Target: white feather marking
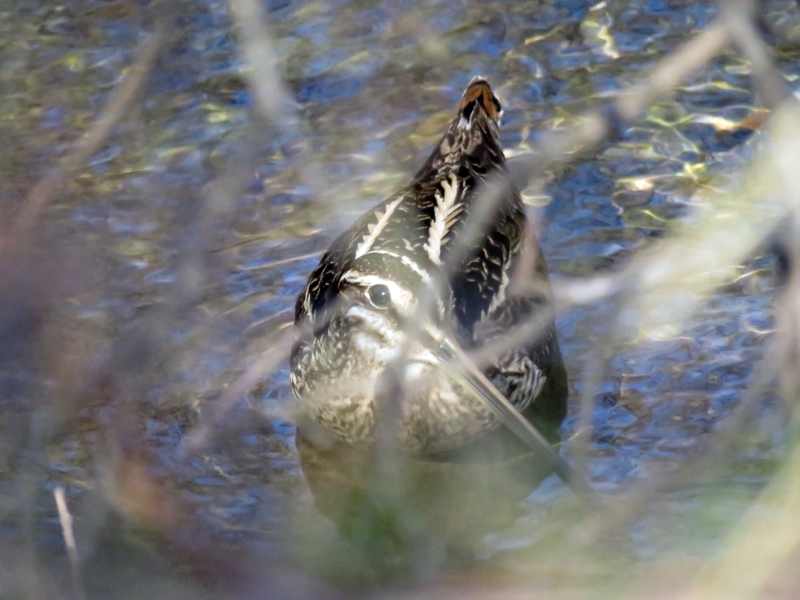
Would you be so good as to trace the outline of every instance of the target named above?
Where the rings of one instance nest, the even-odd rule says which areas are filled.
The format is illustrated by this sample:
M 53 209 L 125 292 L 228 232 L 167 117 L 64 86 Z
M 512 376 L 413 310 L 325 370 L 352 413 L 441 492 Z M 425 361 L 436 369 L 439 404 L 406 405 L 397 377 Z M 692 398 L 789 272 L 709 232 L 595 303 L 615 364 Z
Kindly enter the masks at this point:
M 402 255 L 386 250 L 376 250 L 371 252 L 373 254 L 379 254 L 391 256 L 400 260 L 403 264 L 407 266 L 418 275 L 419 275 L 425 284 L 430 284 L 431 280 L 430 274 L 423 269 L 415 262 L 410 258 L 404 255 Z
M 451 174 L 449 177 L 450 183 L 443 181 L 441 183 L 444 194 L 437 192 L 435 196 L 437 203 L 434 209 L 434 219 L 429 228 L 429 236 L 427 244 L 424 247 L 427 251 L 431 261 L 436 264 L 441 264 L 441 248 L 444 238 L 452 225 L 450 218 L 452 212 L 457 209 L 456 202 L 458 195 L 458 181 L 455 175 Z
M 378 211 L 374 212 L 377 219 L 377 223 L 368 225 L 369 235 L 364 236 L 363 242 L 357 248 L 355 257 L 358 258 L 369 252 L 378 237 L 389 221 L 393 213 L 402 200 L 402 195 L 395 200 L 387 205 L 384 213 L 382 214 Z
M 507 274 L 507 268 L 510 261 L 507 261 L 502 272 L 501 277 L 502 277 L 500 285 L 489 306 L 483 314 L 481 318 L 486 318 L 487 316 L 491 316 L 496 309 L 505 302 L 505 291 L 509 283 L 509 278 Z

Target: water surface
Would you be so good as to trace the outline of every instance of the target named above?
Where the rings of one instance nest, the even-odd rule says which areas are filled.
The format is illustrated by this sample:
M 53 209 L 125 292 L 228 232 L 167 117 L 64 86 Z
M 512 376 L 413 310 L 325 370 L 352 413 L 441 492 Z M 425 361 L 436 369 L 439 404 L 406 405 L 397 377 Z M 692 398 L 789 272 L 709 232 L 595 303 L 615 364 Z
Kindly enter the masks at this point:
M 196 452 L 178 452 L 182 440 L 211 414 L 224 389 L 274 341 L 273 333 L 290 319 L 295 297 L 329 242 L 359 215 L 409 181 L 442 133 L 466 84 L 476 73 L 488 78 L 504 104 L 502 142 L 509 158 L 529 153 L 548 131 L 568 127 L 580 113 L 646 77 L 656 63 L 713 20 L 716 2 L 673 3 L 658 0 L 459 3 L 446 2 L 274 1 L 264 3 L 283 82 L 293 102 L 282 125 L 257 118 L 226 2 L 183 2 L 139 103 L 117 124 L 99 152 L 77 170 L 48 209 L 40 235 L 77 285 L 49 303 L 56 341 L 42 333 L 37 342 L 59 356 L 23 362 L 3 405 L 17 420 L 3 418 L 1 543 L 10 558 L 17 547 L 40 557 L 43 587 L 65 580 L 67 569 L 51 490 L 64 484 L 87 557 L 105 550 L 109 502 L 101 485 L 121 455 L 141 462 L 158 481 L 167 480 L 178 504 L 210 538 L 278 553 L 287 545 L 285 524 L 300 515 L 333 535 L 313 509 L 293 445 L 292 402 L 285 362 L 213 426 L 214 433 Z M 615 144 L 551 174 L 546 185 L 525 190 L 552 276 L 584 276 L 621 266 L 695 210 L 695 193 L 715 174 L 742 168 L 760 109 L 743 60 L 730 50 L 683 84 L 672 99 L 660 101 Z M 764 253 L 740 266 L 737 280 L 703 301 L 688 322 L 655 332 L 623 326 L 598 391 L 589 457 L 591 480 L 609 494 L 667 472 L 705 452 L 710 436 L 740 402 L 771 333 L 776 287 L 774 258 Z M 2 107 L 0 161 L 3 222 L 22 206 L 27 191 L 91 124 L 151 27 L 153 17 L 141 5 L 124 2 L 30 2 L 0 12 Z M 734 476 L 712 494 L 692 483 L 661 498 L 656 509 L 623 530 L 624 550 L 645 561 L 677 548 L 690 556 L 711 545 L 762 487 L 782 451 L 779 403 L 771 402 L 761 414 L 764 425 L 737 458 Z M 576 402 L 585 384 L 584 369 L 598 343 L 606 343 L 611 304 L 602 303 L 564 313 L 557 324 Z M 517 526 L 488 538 L 485 556 L 533 546 L 566 492 L 550 480 L 526 504 L 527 515 Z M 67 402 L 65 422 L 43 418 L 71 392 L 64 373 L 89 372 L 107 357 L 117 361 L 110 392 Z M 800 75 L 799 49 L 775 33 L 779 66 L 792 82 Z M 767 18 L 780 32 L 800 19 L 794 2 L 767 2 Z M 172 586 L 169 561 L 137 554 L 136 561 L 162 568 L 159 585 Z M 564 424 L 565 439 L 577 431 L 577 404 Z M 118 503 L 148 504 L 128 489 Z M 14 591 L 26 580 L 0 572 Z M 215 204 L 220 188 L 231 191 L 229 203 Z M 28 424 L 33 437 L 20 436 L 14 423 Z M 129 521 L 154 526 L 133 509 Z M 154 587 L 133 572 L 133 586 Z M 45 400 L 18 407 L 36 393 Z

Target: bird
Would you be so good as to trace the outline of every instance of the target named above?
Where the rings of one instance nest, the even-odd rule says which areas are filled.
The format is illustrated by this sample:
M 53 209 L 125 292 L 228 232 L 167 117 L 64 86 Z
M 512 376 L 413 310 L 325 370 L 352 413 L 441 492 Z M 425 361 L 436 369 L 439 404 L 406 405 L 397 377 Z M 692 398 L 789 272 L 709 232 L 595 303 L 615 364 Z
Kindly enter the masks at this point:
M 294 340 L 290 357 L 290 383 L 304 419 L 339 443 L 359 448 L 374 445 L 381 434 L 382 386 L 387 371 L 394 368 L 400 394 L 390 432 L 399 447 L 411 457 L 437 457 L 472 445 L 502 427 L 496 413 L 469 385 L 444 367 L 443 340 L 453 340 L 468 353 L 479 355 L 482 348 L 505 337 L 539 314 L 547 314 L 538 334 L 479 367 L 486 378 L 550 442 L 555 442 L 567 409 L 567 376 L 552 315 L 550 294 L 547 269 L 540 246 L 530 230 L 521 196 L 511 181 L 498 135 L 503 107 L 485 78 L 477 76 L 469 83 L 443 136 L 410 184 L 369 211 L 336 238 L 311 274 L 295 303 Z M 538 292 L 516 293 L 514 282 L 521 278 L 536 279 Z

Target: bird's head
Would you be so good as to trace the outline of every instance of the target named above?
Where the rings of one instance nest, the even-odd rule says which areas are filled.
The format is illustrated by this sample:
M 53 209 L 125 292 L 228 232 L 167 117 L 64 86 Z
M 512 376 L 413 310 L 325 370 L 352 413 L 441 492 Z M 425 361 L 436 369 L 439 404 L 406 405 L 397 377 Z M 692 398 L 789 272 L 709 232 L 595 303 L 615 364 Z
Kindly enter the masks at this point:
M 502 107 L 487 81 L 479 76 L 475 76 L 465 90 L 460 101 L 457 109 L 459 116 L 459 126 L 463 128 L 470 128 L 475 121 L 484 118 L 491 122 L 495 127 L 499 126 L 502 114 Z
M 434 345 L 441 336 L 448 318 L 450 303 L 446 297 L 450 292 L 435 279 L 436 273 L 420 266 L 411 258 L 385 251 L 370 251 L 357 259 L 340 276 L 333 314 L 328 316 L 337 336 L 347 336 L 351 352 L 371 360 L 374 366 L 385 366 L 405 353 L 405 359 L 413 361 L 415 357 L 422 358 L 430 354 L 424 348 Z

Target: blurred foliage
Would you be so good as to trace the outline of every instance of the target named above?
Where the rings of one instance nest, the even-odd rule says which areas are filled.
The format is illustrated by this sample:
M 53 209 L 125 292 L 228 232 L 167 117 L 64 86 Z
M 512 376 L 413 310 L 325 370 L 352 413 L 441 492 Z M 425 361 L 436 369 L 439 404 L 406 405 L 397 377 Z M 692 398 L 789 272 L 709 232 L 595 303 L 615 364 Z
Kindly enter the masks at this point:
M 558 325 L 575 392 L 564 438 L 581 431 L 579 397 L 587 384 L 586 366 L 598 352 L 609 348 L 589 425 L 588 472 L 603 504 L 587 507 L 550 479 L 516 508 L 520 519 L 448 555 L 414 553 L 416 540 L 406 541 L 412 560 L 396 565 L 378 555 L 382 536 L 366 531 L 362 547 L 344 540 L 315 509 L 296 454 L 287 366 L 282 362 L 242 397 L 224 396 L 265 353 L 278 348 L 304 279 L 334 236 L 364 211 L 408 181 L 438 139 L 466 83 L 479 72 L 497 89 L 505 109 L 502 141 L 511 160 L 530 154 L 547 132 L 574 126 L 582 112 L 647 77 L 656 63 L 711 23 L 718 11 L 714 2 L 626 1 L 489 2 L 264 0 L 272 46 L 290 103 L 278 123 L 257 115 L 230 8 L 223 0 L 20 2 L 0 6 L 0 460 L 0 597 L 337 597 L 355 590 L 370 594 L 386 583 L 425 584 L 430 595 L 485 596 L 500 592 L 565 597 L 797 597 L 795 502 L 796 457 L 787 460 L 796 432 L 792 388 L 753 390 L 760 365 L 792 374 L 797 366 L 784 356 L 761 362 L 774 329 L 778 287 L 774 255 L 755 240 L 715 245 L 727 267 L 682 305 L 680 287 L 663 292 L 661 323 L 644 325 L 610 298 L 564 312 Z M 756 155 L 779 161 L 762 126 L 769 115 L 755 98 L 749 62 L 731 49 L 702 69 L 596 155 L 559 167 L 526 189 L 552 274 L 587 277 L 629 265 L 662 240 L 702 244 L 730 228 L 727 213 L 746 231 L 735 193 Z M 168 32 L 142 89 L 92 157 L 70 173 L 33 229 L 11 248 L 6 241 L 33 185 L 53 169 L 91 127 L 160 21 Z M 777 65 L 793 87 L 800 74 L 800 11 L 790 0 L 771 0 L 760 7 Z M 80 577 L 72 575 L 53 491 L 62 484 L 75 527 Z M 740 547 L 767 548 L 774 539 L 779 549 L 738 589 L 719 582 L 741 582 Z M 752 220 L 755 239 L 780 215 Z M 468 494 L 459 490 L 452 503 L 472 508 Z M 378 527 L 397 527 L 392 518 L 377 512 Z M 690 267 L 698 257 L 678 252 L 675 260 Z M 567 442 L 568 459 L 582 451 Z

